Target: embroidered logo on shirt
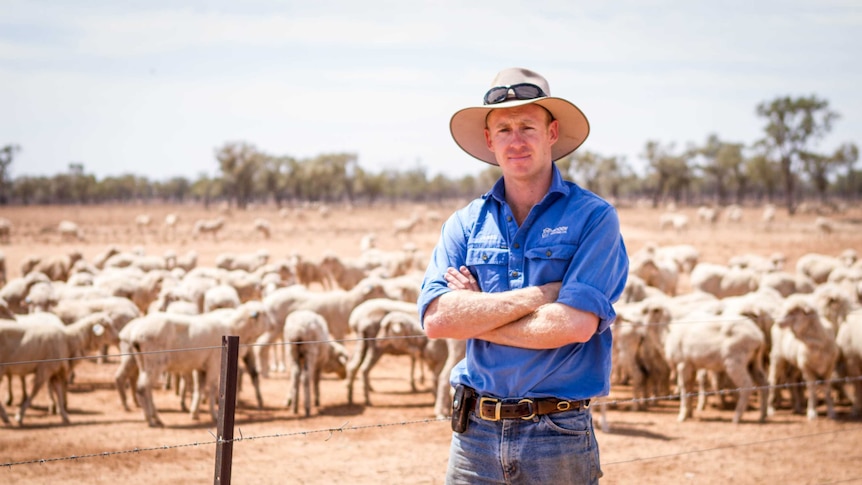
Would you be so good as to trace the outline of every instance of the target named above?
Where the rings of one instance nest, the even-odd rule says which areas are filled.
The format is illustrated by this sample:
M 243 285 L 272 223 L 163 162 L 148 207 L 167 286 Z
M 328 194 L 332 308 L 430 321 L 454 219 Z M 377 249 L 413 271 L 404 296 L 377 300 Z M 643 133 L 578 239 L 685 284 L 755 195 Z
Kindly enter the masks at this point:
M 547 236 L 566 234 L 569 226 L 561 226 L 553 229 L 549 228 L 545 228 L 542 232 L 542 238 L 549 237 Z

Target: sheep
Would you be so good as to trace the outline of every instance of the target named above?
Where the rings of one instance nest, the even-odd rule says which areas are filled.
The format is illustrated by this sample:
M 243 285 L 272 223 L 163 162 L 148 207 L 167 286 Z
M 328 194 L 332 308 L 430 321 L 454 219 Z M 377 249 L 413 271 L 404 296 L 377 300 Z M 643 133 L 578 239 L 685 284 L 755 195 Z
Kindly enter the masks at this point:
M 369 275 L 369 271 L 365 268 L 355 263 L 345 262 L 334 253 L 329 253 L 324 255 L 320 262 L 319 267 L 322 272 L 327 275 L 328 279 L 340 288 L 348 290 L 356 286 L 358 283 Z
M 712 294 L 720 298 L 739 295 L 754 291 L 759 287 L 759 275 L 752 270 L 740 268 L 732 268 L 722 265 L 710 263 L 699 263 L 692 271 L 690 278 L 691 289 Z
M 38 272 L 31 272 L 22 277 L 14 278 L 0 289 L 0 299 L 6 302 L 7 307 L 13 314 L 24 314 L 28 312 L 26 298 L 32 286 L 40 282 L 46 283 L 51 281 L 44 273 Z
M 262 249 L 253 253 L 241 254 L 223 253 L 216 256 L 215 261 L 215 267 L 230 271 L 237 270 L 243 270 L 250 273 L 267 264 L 270 256 L 268 250 Z
M 697 211 L 697 216 L 699 221 L 704 223 L 713 224 L 717 223 L 718 213 L 717 209 L 713 207 L 700 206 Z
M 661 259 L 656 256 L 643 256 L 635 259 L 631 261 L 630 272 L 640 277 L 647 285 L 658 289 L 667 295 L 672 296 L 676 294 L 679 276 L 679 272 L 676 261 Z
M 265 219 L 261 218 L 256 218 L 253 223 L 254 229 L 262 235 L 265 239 L 269 239 L 271 236 L 271 226 L 269 221 Z
M 765 385 L 765 378 L 762 366 L 765 343 L 763 334 L 756 324 L 741 314 L 724 313 L 718 321 L 714 315 L 703 313 L 695 313 L 687 317 L 671 322 L 665 337 L 665 355 L 669 364 L 675 368 L 680 399 L 680 410 L 677 419 L 681 422 L 692 416 L 691 395 L 688 391 L 694 382 L 695 370 L 700 369 L 725 373 L 740 390 L 732 423 L 739 423 L 747 407 L 753 384 Z M 762 388 L 760 421 L 766 419 L 765 390 Z
M 726 208 L 726 216 L 727 222 L 732 223 L 740 223 L 743 217 L 743 213 L 742 208 L 736 204 L 732 204 Z
M 214 310 L 222 308 L 235 308 L 239 306 L 241 302 L 237 290 L 232 286 L 225 284 L 220 284 L 210 288 L 204 293 L 203 306 L 203 312 L 207 313 Z
M 789 374 L 788 370 L 793 369 L 801 373 L 808 392 L 807 417 L 810 421 L 817 419 L 816 403 L 818 379 L 827 379 L 831 378 L 838 356 L 838 349 L 834 335 L 828 327 L 823 324 L 815 307 L 805 295 L 791 295 L 786 298 L 771 330 L 772 347 L 770 355 L 768 413 L 774 415 L 779 379 Z M 827 408 L 827 416 L 831 419 L 835 419 L 835 414 L 830 385 L 824 385 L 824 396 Z M 795 392 L 794 411 L 800 412 L 801 397 L 799 392 Z
M 165 217 L 164 221 L 165 231 L 164 236 L 165 240 L 169 240 L 172 241 L 176 239 L 176 227 L 179 220 L 179 216 L 174 213 L 168 213 Z
M 799 257 L 796 264 L 796 272 L 804 275 L 812 279 L 816 284 L 820 284 L 826 282 L 830 273 L 839 266 L 842 266 L 842 262 L 838 258 L 817 253 L 807 253 Z
M 795 293 L 812 293 L 816 286 L 813 280 L 802 274 L 783 271 L 767 273 L 762 275 L 759 281 L 759 288 L 771 288 L 779 292 L 783 298 Z
M 405 219 L 396 219 L 393 223 L 394 231 L 394 235 L 397 236 L 404 234 L 408 234 L 412 232 L 417 225 L 421 220 L 419 216 L 413 213 L 409 218 Z
M 312 261 L 305 258 L 298 254 L 293 254 L 290 259 L 290 263 L 292 267 L 298 283 L 309 287 L 313 283 L 319 283 L 325 289 L 332 289 L 332 283 L 327 274 L 321 267 L 319 262 Z
M 146 233 L 147 230 L 150 226 L 152 222 L 152 217 L 148 214 L 140 214 L 136 216 L 135 221 L 138 230 L 142 235 Z
M 76 241 L 86 241 L 83 232 L 75 222 L 64 220 L 59 223 L 57 228 L 63 242 Z
M 766 229 L 770 228 L 775 219 L 776 213 L 776 207 L 772 204 L 767 204 L 764 208 L 762 215 L 762 220 Z
M 225 224 L 225 218 L 219 217 L 215 219 L 201 219 L 196 221 L 193 228 L 192 236 L 195 241 L 202 234 L 207 233 L 212 235 L 213 241 L 218 241 L 218 234 L 223 228 Z
M 346 349 L 340 343 L 333 341 L 327 327 L 327 323 L 323 316 L 310 310 L 298 310 L 289 314 L 284 323 L 283 339 L 289 346 L 291 377 L 291 385 L 284 407 L 293 407 L 293 412 L 298 413 L 298 398 L 300 382 L 302 383 L 305 396 L 304 403 L 305 417 L 310 416 L 312 396 L 316 407 L 320 406 L 320 381 L 322 372 L 335 372 L 341 380 L 346 376 L 346 367 L 348 356 Z
M 836 343 L 840 351 L 845 377 L 854 380 L 852 384 L 854 389 L 852 404 L 852 415 L 858 417 L 862 412 L 862 312 L 857 311 L 848 315 L 847 319 L 839 329 L 836 338 Z
M 425 335 L 419 320 L 418 314 L 415 309 L 410 312 L 396 311 L 388 312 L 380 322 L 380 327 L 375 339 L 374 349 L 376 354 L 407 355 L 411 357 L 410 385 L 413 392 L 417 391 L 414 375 L 415 366 L 418 361 L 419 366 L 426 365 L 432 377 L 431 382 L 432 393 L 436 395 L 438 384 L 437 379 L 446 359 L 447 347 L 445 341 L 441 339 L 430 339 Z M 365 372 L 364 381 L 368 382 L 367 372 Z M 371 360 L 371 367 L 379 357 Z
M 190 413 L 191 419 L 197 420 L 201 396 L 201 386 L 209 399 L 212 419 L 217 420 L 215 407 L 219 377 L 220 359 L 218 350 L 210 347 L 220 346 L 222 335 L 238 335 L 241 342 L 252 342 L 273 325 L 260 304 L 251 302 L 234 309 L 226 309 L 196 316 L 162 313 L 147 314 L 129 325 L 134 325 L 129 341 L 130 348 L 135 354 L 135 361 L 139 371 L 135 390 L 149 427 L 164 427 L 153 401 L 152 388 L 157 378 L 166 372 L 184 375 L 195 372 L 205 374 L 205 383 L 195 387 Z
M 358 370 L 362 371 L 363 392 L 366 405 L 370 405 L 368 373 L 382 354 L 377 347 L 378 343 L 375 339 L 380 329 L 380 324 L 387 314 L 394 311 L 409 313 L 417 313 L 418 309 L 415 303 L 406 302 L 384 298 L 373 298 L 358 304 L 350 313 L 348 321 L 350 329 L 358 339 L 347 367 L 347 386 L 348 404 L 353 404 L 353 384 Z M 415 391 L 415 386 L 411 370 L 411 384 Z M 413 358 L 411 367 L 416 364 Z
M 632 396 L 637 410 L 645 410 L 650 391 L 654 396 L 667 395 L 668 381 L 670 374 L 670 368 L 664 359 L 663 350 L 657 346 L 656 340 L 648 338 L 646 325 L 667 325 L 670 320 L 669 310 L 657 310 L 657 307 L 635 305 L 620 307 L 613 325 L 614 339 L 614 350 L 612 354 L 614 361 L 615 378 L 619 384 L 628 379 L 632 387 Z
M 660 214 L 659 227 L 662 230 L 671 227 L 679 233 L 688 229 L 689 223 L 688 216 L 678 213 L 668 212 Z
M 464 359 L 466 352 L 466 340 L 456 339 L 445 339 L 447 347 L 447 356 L 442 368 L 438 374 L 437 380 L 438 384 L 434 407 L 434 414 L 438 419 L 442 419 L 451 416 L 452 402 L 452 388 L 450 380 L 451 372 L 458 362 Z
M 760 274 L 764 274 L 781 270 L 786 259 L 782 253 L 776 252 L 768 257 L 754 254 L 742 254 L 731 257 L 728 261 L 728 267 L 732 268 L 747 269 L 752 270 Z
M 22 263 L 21 274 L 26 275 L 32 272 L 40 272 L 44 274 L 54 281 L 66 281 L 74 264 L 83 257 L 80 251 L 74 250 L 67 254 L 56 254 L 36 259 L 38 260 L 30 259 L 26 260 Z
M 827 235 L 832 233 L 835 229 L 835 222 L 827 217 L 819 216 L 814 220 L 814 226 L 819 233 Z
M 31 389 L 22 403 L 16 416 L 17 425 L 22 425 L 25 412 L 42 386 L 48 384 L 51 393 L 64 424 L 70 424 L 65 402 L 67 382 L 71 367 L 68 359 L 84 355 L 87 351 L 97 348 L 107 341 L 116 339 L 117 335 L 105 322 L 103 313 L 90 315 L 68 326 L 63 326 L 52 314 L 36 314 L 23 321 L 0 321 L 0 375 L 24 375 L 35 374 Z M 1 402 L 0 405 L 0 418 L 7 424 L 11 423 Z

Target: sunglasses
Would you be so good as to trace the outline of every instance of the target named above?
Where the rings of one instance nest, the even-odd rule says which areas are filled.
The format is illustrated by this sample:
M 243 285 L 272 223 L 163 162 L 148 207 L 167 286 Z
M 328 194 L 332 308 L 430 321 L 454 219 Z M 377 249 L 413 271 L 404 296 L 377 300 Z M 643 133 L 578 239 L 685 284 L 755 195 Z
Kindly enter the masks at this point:
M 499 86 L 491 88 L 484 96 L 484 105 L 498 104 L 508 99 L 510 91 L 514 94 L 514 99 L 521 100 L 533 99 L 548 96 L 539 86 L 529 83 L 520 83 L 507 86 Z

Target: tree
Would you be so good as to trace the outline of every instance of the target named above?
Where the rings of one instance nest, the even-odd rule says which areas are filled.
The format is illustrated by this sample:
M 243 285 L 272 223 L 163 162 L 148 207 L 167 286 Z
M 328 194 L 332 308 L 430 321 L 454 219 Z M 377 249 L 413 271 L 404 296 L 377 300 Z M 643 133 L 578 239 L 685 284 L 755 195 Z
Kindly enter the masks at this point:
M 692 181 L 692 174 L 685 155 L 672 155 L 673 144 L 663 148 L 657 141 L 648 141 L 642 156 L 648 161 L 650 167 L 653 171 L 652 176 L 654 180 L 653 207 L 657 207 L 661 198 L 670 194 L 676 202 L 680 202 L 683 194 L 689 187 Z
M 227 143 L 215 153 L 222 175 L 222 179 L 227 195 L 235 201 L 239 209 L 246 208 L 253 192 L 255 175 L 260 167 L 265 156 L 257 151 L 255 147 L 245 142 L 241 143 Z
M 789 214 L 794 214 L 796 209 L 796 177 L 800 170 L 806 156 L 813 154 L 810 147 L 831 131 L 832 123 L 840 116 L 829 109 L 828 101 L 819 99 L 813 94 L 812 96 L 793 99 L 788 96 L 777 98 L 770 102 L 761 103 L 757 108 L 757 114 L 768 120 L 765 129 L 766 136 L 761 142 L 769 154 L 775 157 L 779 162 L 785 190 L 785 204 Z
M 16 152 L 20 151 L 19 145 L 9 144 L 0 149 L 0 205 L 4 205 L 8 203 L 9 198 L 11 194 L 12 183 L 10 169 Z

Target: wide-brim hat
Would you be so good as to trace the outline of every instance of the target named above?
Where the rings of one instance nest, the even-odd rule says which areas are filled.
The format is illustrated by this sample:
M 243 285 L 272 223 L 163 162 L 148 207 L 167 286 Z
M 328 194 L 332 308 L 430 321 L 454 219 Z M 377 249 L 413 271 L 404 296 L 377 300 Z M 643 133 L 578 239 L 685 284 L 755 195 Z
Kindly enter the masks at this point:
M 450 121 L 450 131 L 457 145 L 470 155 L 484 162 L 494 165 L 498 165 L 494 154 L 487 146 L 484 135 L 487 114 L 492 110 L 509 108 L 531 104 L 537 104 L 548 110 L 555 120 L 559 120 L 559 138 L 552 148 L 552 160 L 556 161 L 570 154 L 586 140 L 590 130 L 588 120 L 580 109 L 572 103 L 562 98 L 552 97 L 547 80 L 536 72 L 521 68 L 508 68 L 499 72 L 491 83 L 491 88 L 514 86 L 520 84 L 531 84 L 539 87 L 544 95 L 529 99 L 517 99 L 513 89 L 508 90 L 506 99 L 500 102 L 465 108 L 455 112 Z

